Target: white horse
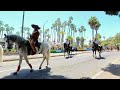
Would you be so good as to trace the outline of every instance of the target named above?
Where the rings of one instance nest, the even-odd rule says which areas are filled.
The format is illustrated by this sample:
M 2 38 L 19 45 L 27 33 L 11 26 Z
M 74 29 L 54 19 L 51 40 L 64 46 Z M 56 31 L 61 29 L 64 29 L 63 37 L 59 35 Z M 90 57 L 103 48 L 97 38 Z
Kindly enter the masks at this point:
M 31 47 L 29 41 L 24 39 L 24 38 L 21 37 L 16 35 L 8 35 L 4 34 L 5 38 L 4 36 L 4 39 L 7 43 L 8 47 L 7 45 L 7 48 L 10 49 L 12 48 L 14 43 L 16 44 L 16 48 L 18 53 L 20 57 L 19 60 L 19 64 L 17 70 L 14 74 L 15 76 L 20 69 L 22 61 L 23 56 L 24 58 L 31 69 L 30 71 L 31 73 L 33 71 L 32 66 L 29 62 L 28 59 L 27 55 L 28 57 L 29 53 L 28 55 L 29 50 L 31 50 Z M 43 54 L 43 60 L 39 67 L 40 70 L 43 63 L 45 60 L 46 59 L 47 60 L 47 64 L 46 68 L 48 68 L 50 56 L 50 47 L 48 43 L 43 42 L 39 42 L 39 47 L 36 46 L 37 54 Z

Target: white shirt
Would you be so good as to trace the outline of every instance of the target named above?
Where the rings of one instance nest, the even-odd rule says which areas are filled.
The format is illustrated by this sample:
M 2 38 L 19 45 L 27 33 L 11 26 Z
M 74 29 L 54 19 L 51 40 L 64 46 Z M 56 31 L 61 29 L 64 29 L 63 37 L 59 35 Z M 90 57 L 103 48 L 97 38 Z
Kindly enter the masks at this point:
M 66 41 L 66 44 L 69 44 L 69 41 Z
M 95 43 L 98 44 L 98 41 L 96 39 Z

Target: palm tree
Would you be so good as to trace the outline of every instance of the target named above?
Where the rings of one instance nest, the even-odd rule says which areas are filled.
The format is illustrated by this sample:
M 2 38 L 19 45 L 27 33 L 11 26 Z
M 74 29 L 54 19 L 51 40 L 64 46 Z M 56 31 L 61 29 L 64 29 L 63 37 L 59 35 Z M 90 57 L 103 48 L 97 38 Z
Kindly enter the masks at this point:
M 95 26 L 96 34 L 96 39 L 97 37 L 97 32 L 99 28 L 101 25 L 98 20 L 97 23 Z
M 68 22 L 69 34 L 70 36 L 70 29 L 73 18 L 74 17 L 70 16 Z
M 3 35 L 3 33 L 5 30 L 5 28 L 4 27 L 0 27 L 1 35 L 1 39 Z
M 31 37 L 30 36 L 30 28 L 28 26 L 26 29 L 27 33 L 25 34 L 27 34 L 27 38 Z
M 60 33 L 61 29 L 60 31 L 61 25 L 61 21 L 59 17 L 56 22 L 57 28 L 57 35 L 58 37 L 57 42 L 60 42 Z
M 103 37 L 104 41 L 106 37 L 104 35 Z
M 48 42 L 50 38 L 50 34 L 48 34 L 47 37 L 48 38 L 47 40 Z
M 17 30 L 16 35 L 20 36 L 20 32 L 18 31 Z
M 49 31 L 49 29 L 46 29 L 45 32 L 45 40 L 46 42 L 46 38 Z
M 15 28 L 11 27 L 9 29 L 9 34 L 13 34 L 14 29 Z
M 41 37 L 42 33 L 41 35 L 42 31 L 43 30 L 39 30 L 40 34 L 40 38 L 39 36 L 41 42 L 42 35 Z
M 79 33 L 80 34 L 78 35 L 82 37 L 83 35 L 83 31 L 82 27 L 78 29 Z M 82 32 L 82 36 L 80 35 Z
M 89 20 L 88 23 L 90 26 L 92 30 L 92 41 L 94 38 L 94 32 L 95 26 L 97 22 L 97 18 L 92 16 Z
M 51 29 L 52 29 L 54 34 L 53 33 L 54 39 L 53 38 L 54 42 L 56 38 L 56 27 L 55 23 L 53 23 Z
M 63 28 L 63 32 L 64 32 L 62 35 L 63 35 L 63 41 L 64 41 L 64 35 L 67 33 L 65 31 L 66 31 L 67 21 L 65 21 L 63 22 L 62 27 Z M 64 34 L 65 33 L 65 34 Z
M 77 33 L 77 29 L 75 27 L 74 33 L 76 34 Z M 76 40 L 76 35 L 74 37 Z
M 79 46 L 80 42 L 80 37 L 77 37 L 76 40 L 77 46 Z
M 9 25 L 7 24 L 3 25 L 5 26 L 7 35 L 9 34 L 10 28 L 9 30 Z
M 3 23 L 4 22 L 0 21 L 0 34 L 2 39 L 3 30 L 4 31 L 3 27 Z
M 76 25 L 72 24 L 70 25 L 71 31 L 71 37 L 73 35 L 72 32 L 74 32 L 75 26 Z
M 60 34 L 62 35 L 61 42 L 64 42 L 64 35 L 67 34 L 63 31 L 61 31 Z

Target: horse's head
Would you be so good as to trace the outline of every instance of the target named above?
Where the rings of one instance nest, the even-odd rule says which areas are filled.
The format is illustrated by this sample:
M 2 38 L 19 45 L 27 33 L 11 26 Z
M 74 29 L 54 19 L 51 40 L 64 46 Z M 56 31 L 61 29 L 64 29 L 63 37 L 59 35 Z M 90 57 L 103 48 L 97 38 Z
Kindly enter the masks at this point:
M 5 38 L 4 36 L 4 39 L 7 44 L 7 48 L 9 49 L 12 49 L 13 47 L 14 42 L 11 37 L 12 36 L 8 35 L 4 34 Z

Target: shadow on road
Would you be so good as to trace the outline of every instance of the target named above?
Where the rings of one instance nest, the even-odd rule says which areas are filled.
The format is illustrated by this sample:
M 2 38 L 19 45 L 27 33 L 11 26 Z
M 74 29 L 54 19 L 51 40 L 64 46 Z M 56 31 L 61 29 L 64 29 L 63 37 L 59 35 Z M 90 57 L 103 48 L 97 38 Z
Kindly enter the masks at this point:
M 13 75 L 13 73 L 11 73 L 11 75 L 6 76 L 0 79 L 69 79 L 61 75 L 51 75 L 51 71 L 50 73 L 51 68 L 45 68 L 47 69 L 35 70 L 32 72 L 31 73 L 29 69 L 24 69 L 20 71 L 17 75 Z
M 120 76 L 120 65 L 118 64 L 109 64 L 108 67 L 104 68 L 101 69 L 104 71 L 109 72 L 117 76 Z
M 98 57 L 94 58 L 99 60 L 102 59 L 106 59 L 103 57 Z

